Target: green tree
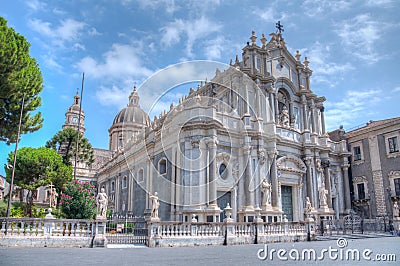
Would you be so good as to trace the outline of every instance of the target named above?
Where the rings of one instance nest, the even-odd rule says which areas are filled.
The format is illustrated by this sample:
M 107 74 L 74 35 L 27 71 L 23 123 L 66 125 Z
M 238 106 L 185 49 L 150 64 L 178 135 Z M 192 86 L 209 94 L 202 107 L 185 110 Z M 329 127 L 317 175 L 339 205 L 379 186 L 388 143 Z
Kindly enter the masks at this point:
M 35 59 L 31 57 L 29 51 L 30 45 L 23 36 L 15 32 L 13 28 L 9 28 L 5 19 L 0 16 L 0 141 L 4 141 L 8 144 L 16 142 L 22 99 L 24 94 L 25 100 L 21 126 L 21 134 L 33 132 L 41 128 L 43 120 L 40 111 L 31 116 L 31 112 L 36 110 L 41 104 L 41 99 L 38 95 L 43 90 L 43 81 L 41 72 Z
M 73 180 L 67 185 L 63 189 L 60 202 L 62 212 L 70 219 L 93 219 L 96 213 L 95 188 L 93 185 L 88 182 L 80 182 L 77 180 Z
M 53 183 L 57 191 L 60 192 L 63 185 L 72 179 L 72 167 L 64 164 L 62 158 L 54 150 L 42 147 L 40 148 L 20 148 L 18 151 L 15 169 L 14 184 L 19 187 L 28 190 L 27 202 L 28 204 L 27 215 L 32 216 L 33 197 L 37 188 Z M 5 167 L 7 181 L 10 182 L 12 170 Z M 8 163 L 13 162 L 14 154 L 12 151 L 8 158 Z
M 71 166 L 71 159 L 75 158 L 76 150 L 76 142 L 78 131 L 71 128 L 64 128 L 55 134 L 51 140 L 47 141 L 45 146 L 54 150 L 58 152 L 63 158 L 64 163 Z M 83 135 L 79 132 L 78 153 L 78 160 L 86 163 L 90 166 L 94 161 L 94 154 L 93 149 L 90 143 L 87 138 L 83 137 Z

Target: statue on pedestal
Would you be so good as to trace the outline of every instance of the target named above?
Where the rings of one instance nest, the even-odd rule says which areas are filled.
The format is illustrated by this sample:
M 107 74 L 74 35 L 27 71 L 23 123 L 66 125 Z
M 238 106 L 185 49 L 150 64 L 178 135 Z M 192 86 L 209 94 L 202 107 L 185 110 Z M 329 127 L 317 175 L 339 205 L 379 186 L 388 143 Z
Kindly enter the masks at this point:
M 55 187 L 51 188 L 50 193 L 50 208 L 54 207 L 55 209 L 57 206 L 57 201 L 58 193 L 57 193 L 55 188 L 53 188 Z
M 327 196 L 328 192 L 324 187 L 323 185 L 322 187 L 320 187 L 319 191 L 319 195 L 320 207 L 323 208 L 327 206 Z
M 101 188 L 101 192 L 99 193 L 98 194 L 96 199 L 97 207 L 97 216 L 102 218 L 106 218 L 106 214 L 108 202 L 108 197 L 106 193 L 104 188 Z
M 282 124 L 286 126 L 290 125 L 289 124 L 289 114 L 286 106 L 284 105 L 282 109 L 282 111 L 280 115 L 280 119 Z
M 152 206 L 151 215 L 152 218 L 158 218 L 158 211 L 159 207 L 160 203 L 159 205 L 158 193 L 156 192 L 155 191 L 154 195 L 151 195 L 150 193 L 150 198 L 152 202 Z
M 264 178 L 261 185 L 261 190 L 263 194 L 262 204 L 268 206 L 272 205 L 271 204 L 270 202 L 271 196 L 271 184 Z
M 395 201 L 393 207 L 393 216 L 395 219 L 399 218 L 399 208 L 398 203 L 399 202 Z

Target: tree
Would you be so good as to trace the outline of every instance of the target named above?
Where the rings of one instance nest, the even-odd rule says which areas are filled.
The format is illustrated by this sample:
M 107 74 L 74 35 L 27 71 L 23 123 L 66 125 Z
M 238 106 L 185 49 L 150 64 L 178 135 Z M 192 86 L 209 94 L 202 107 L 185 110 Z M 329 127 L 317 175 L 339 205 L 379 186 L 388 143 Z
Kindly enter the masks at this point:
M 74 180 L 64 187 L 62 192 L 61 197 L 60 203 L 62 211 L 68 219 L 92 219 L 96 213 L 95 188 L 93 185 L 88 182 L 79 182 L 78 180 Z
M 43 120 L 40 111 L 31 116 L 31 112 L 36 110 L 41 104 L 41 99 L 39 95 L 43 88 L 43 81 L 41 72 L 35 59 L 30 56 L 29 51 L 30 45 L 23 36 L 15 32 L 13 28 L 9 28 L 5 19 L 0 16 L 0 141 L 4 141 L 8 144 L 16 142 L 21 105 L 23 96 L 25 97 L 25 103 L 22 117 L 21 130 L 22 134 L 36 131 L 42 127 Z
M 61 156 L 51 149 L 42 147 L 40 148 L 22 148 L 18 150 L 15 169 L 14 184 L 20 188 L 28 190 L 27 202 L 28 204 L 27 214 L 31 217 L 32 213 L 33 197 L 36 190 L 38 188 L 52 183 L 58 192 L 60 192 L 63 185 L 72 179 L 72 167 L 64 164 Z M 12 170 L 5 167 L 7 181 L 10 182 Z M 10 152 L 8 159 L 9 164 L 13 163 L 14 152 Z
M 63 158 L 64 163 L 71 166 L 71 159 L 75 158 L 76 150 L 76 141 L 78 132 L 71 128 L 65 128 L 56 133 L 51 140 L 47 141 L 45 147 L 50 148 L 58 152 Z M 90 166 L 94 161 L 94 154 L 93 149 L 90 143 L 87 138 L 83 137 L 82 133 L 79 133 L 78 153 L 78 157 L 79 161 L 85 162 Z

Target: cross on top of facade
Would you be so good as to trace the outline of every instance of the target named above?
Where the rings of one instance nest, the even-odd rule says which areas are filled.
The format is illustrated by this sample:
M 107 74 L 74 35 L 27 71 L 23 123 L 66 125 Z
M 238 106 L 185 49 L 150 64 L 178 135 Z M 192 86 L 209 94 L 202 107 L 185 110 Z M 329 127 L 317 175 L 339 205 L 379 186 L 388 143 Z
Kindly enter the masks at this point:
M 279 20 L 276 24 L 276 27 L 279 32 L 280 35 L 283 31 L 284 32 L 283 26 L 280 22 Z

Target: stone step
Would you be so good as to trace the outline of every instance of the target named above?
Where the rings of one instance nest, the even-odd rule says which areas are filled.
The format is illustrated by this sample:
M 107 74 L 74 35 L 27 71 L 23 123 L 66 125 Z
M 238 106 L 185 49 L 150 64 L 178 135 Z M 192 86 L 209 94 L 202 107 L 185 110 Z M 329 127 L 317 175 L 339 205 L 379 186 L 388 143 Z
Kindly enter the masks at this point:
M 146 245 L 142 244 L 107 244 L 107 248 L 117 249 L 128 248 L 149 248 Z
M 327 240 L 337 240 L 338 238 L 355 239 L 373 238 L 392 237 L 393 237 L 393 235 L 389 233 L 377 233 L 375 234 L 353 234 L 339 235 L 321 236 L 317 236 L 317 240 L 322 240 L 320 241 Z

